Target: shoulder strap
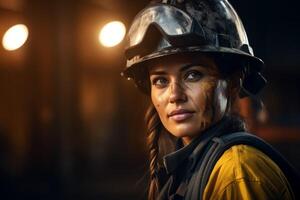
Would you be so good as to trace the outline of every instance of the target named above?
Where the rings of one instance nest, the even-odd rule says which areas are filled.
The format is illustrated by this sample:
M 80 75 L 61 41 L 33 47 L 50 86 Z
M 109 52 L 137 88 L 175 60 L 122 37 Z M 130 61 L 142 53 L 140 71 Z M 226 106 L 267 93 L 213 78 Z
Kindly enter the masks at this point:
M 193 189 L 187 192 L 190 199 L 202 199 L 205 187 L 209 179 L 211 173 L 216 163 L 225 151 L 231 147 L 235 145 L 243 144 L 251 146 L 256 148 L 260 150 L 268 156 L 278 165 L 285 175 L 289 182 L 293 190 L 296 199 L 300 197 L 299 192 L 296 188 L 300 183 L 300 176 L 293 166 L 276 150 L 269 144 L 260 138 L 254 135 L 244 132 L 235 132 L 237 133 L 232 133 L 213 138 L 209 147 L 201 163 L 199 163 L 196 169 L 197 173 L 195 175 L 191 180 L 191 186 Z

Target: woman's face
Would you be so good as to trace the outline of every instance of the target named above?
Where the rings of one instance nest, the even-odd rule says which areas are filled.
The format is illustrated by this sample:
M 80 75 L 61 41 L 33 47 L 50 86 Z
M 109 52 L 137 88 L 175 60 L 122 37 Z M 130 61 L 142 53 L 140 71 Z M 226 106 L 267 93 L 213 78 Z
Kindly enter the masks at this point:
M 154 63 L 149 66 L 149 72 L 151 87 L 151 96 L 152 102 L 156 109 L 163 125 L 172 135 L 182 138 L 185 144 L 189 143 L 192 139 L 201 133 L 205 129 L 222 118 L 226 110 L 227 104 L 227 81 L 221 79 L 218 69 L 213 59 L 203 56 L 199 58 L 185 55 L 179 55 L 165 58 L 158 63 Z

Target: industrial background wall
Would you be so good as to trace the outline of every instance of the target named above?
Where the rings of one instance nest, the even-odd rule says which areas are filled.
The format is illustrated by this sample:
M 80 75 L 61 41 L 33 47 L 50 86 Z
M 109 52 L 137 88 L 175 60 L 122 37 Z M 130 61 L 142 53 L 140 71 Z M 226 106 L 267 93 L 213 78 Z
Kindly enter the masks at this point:
M 122 79 L 120 73 L 125 64 L 123 53 L 123 43 L 111 48 L 102 47 L 98 41 L 98 34 L 101 27 L 112 20 L 121 20 L 127 28 L 134 16 L 148 1 L 144 0 L 43 0 L 0 0 L 0 38 L 4 36 L 6 30 L 16 24 L 26 24 L 29 31 L 29 38 L 22 47 L 14 51 L 7 51 L 1 45 L 0 52 L 0 199 L 76 199 L 80 200 L 95 199 L 111 200 L 118 199 L 145 199 L 147 173 L 147 160 L 145 144 L 145 127 L 143 123 L 144 111 L 147 105 L 147 99 L 136 90 L 130 82 Z M 261 110 L 259 100 L 248 99 L 241 101 L 242 112 L 249 124 L 251 130 L 277 147 L 296 167 L 300 170 L 300 88 L 299 84 L 300 66 L 300 17 L 296 0 L 287 1 L 273 0 L 230 0 L 243 20 L 251 44 L 257 56 L 262 58 L 267 63 L 264 73 L 269 81 L 268 85 L 258 97 L 265 103 L 265 108 Z

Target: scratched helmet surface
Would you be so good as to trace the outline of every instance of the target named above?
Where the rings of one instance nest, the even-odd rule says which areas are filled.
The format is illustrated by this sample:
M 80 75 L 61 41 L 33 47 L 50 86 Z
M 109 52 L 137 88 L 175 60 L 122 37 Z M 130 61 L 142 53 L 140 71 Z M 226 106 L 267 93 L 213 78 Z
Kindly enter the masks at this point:
M 231 65 L 224 65 L 222 71 L 229 71 L 230 66 L 236 66 L 247 67 L 247 71 L 250 75 L 246 77 L 243 85 L 246 93 L 255 94 L 259 92 L 266 82 L 260 72 L 263 67 L 263 61 L 255 56 L 249 43 L 245 29 L 238 15 L 230 3 L 226 0 L 164 0 L 160 2 L 151 3 L 137 14 L 133 21 L 126 38 L 125 55 L 127 60 L 126 69 L 122 72 L 125 77 L 134 79 L 135 83 L 142 91 L 146 91 L 145 78 L 140 76 L 145 69 L 145 63 L 158 59 L 162 57 L 176 54 L 191 53 L 203 53 L 212 55 L 223 59 L 227 63 L 231 63 Z M 245 93 L 240 96 L 248 96 Z

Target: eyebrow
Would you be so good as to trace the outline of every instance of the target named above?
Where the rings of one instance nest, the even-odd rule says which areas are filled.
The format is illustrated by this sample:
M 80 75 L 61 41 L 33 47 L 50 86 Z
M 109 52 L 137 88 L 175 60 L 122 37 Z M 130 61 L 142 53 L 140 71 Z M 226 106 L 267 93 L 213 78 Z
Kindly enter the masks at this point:
M 190 68 L 196 66 L 202 66 L 199 64 L 191 63 L 189 64 L 184 65 L 180 68 L 180 72 L 185 71 Z
M 186 64 L 182 66 L 179 70 L 181 72 L 185 71 L 190 68 L 194 66 L 201 66 L 201 64 L 189 63 L 191 64 Z M 153 75 L 163 75 L 167 74 L 166 72 L 161 70 L 159 70 L 151 72 L 148 74 Z

